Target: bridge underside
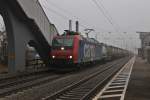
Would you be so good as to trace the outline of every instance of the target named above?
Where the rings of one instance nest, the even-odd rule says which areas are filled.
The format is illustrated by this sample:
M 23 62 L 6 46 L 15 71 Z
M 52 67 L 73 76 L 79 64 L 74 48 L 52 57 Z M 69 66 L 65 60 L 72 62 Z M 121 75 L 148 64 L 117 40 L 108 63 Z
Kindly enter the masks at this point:
M 50 50 L 50 47 L 48 43 L 43 36 L 41 31 L 38 28 L 33 20 L 26 17 L 25 13 L 24 13 L 19 5 L 16 0 L 1 0 L 0 3 L 0 13 L 2 16 L 4 20 L 6 28 L 6 30 L 8 38 L 8 68 L 9 72 L 21 72 L 26 70 L 25 64 L 26 58 L 25 54 L 26 52 L 26 47 L 28 43 L 32 46 L 37 50 L 41 57 L 48 66 L 49 64 L 49 59 L 48 54 Z

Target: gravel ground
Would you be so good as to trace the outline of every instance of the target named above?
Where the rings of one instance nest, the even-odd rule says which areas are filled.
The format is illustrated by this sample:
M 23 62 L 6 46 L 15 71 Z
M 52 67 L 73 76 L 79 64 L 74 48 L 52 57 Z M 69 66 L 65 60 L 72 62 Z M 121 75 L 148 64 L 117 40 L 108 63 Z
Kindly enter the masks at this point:
M 32 89 L 25 90 L 19 93 L 11 95 L 12 96 L 8 96 L 4 99 L 2 100 L 39 100 L 44 97 L 48 95 L 50 95 L 69 85 L 74 83 L 91 74 L 98 70 L 103 69 L 101 68 L 105 66 L 100 66 L 98 67 L 88 68 L 88 69 L 80 71 L 77 73 L 70 74 L 70 75 L 59 79 L 51 82 L 40 85 L 41 86 L 30 88 Z

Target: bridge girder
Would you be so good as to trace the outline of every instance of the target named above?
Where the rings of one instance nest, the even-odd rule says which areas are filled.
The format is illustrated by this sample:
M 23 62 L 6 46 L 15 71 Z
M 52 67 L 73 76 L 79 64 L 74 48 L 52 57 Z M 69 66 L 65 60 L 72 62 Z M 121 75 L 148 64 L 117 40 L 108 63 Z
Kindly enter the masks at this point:
M 50 51 L 50 47 L 49 45 L 43 36 L 41 31 L 38 28 L 34 22 L 34 20 L 27 18 L 25 14 L 24 14 L 19 6 L 15 0 L 1 0 L 0 3 L 0 13 L 2 16 L 4 20 L 6 28 L 6 30 L 8 38 L 8 68 L 9 72 L 13 73 L 16 72 L 21 72 L 26 70 L 25 64 L 26 58 L 26 47 L 28 43 L 35 47 L 41 57 L 48 66 L 49 64 L 49 57 L 48 55 Z

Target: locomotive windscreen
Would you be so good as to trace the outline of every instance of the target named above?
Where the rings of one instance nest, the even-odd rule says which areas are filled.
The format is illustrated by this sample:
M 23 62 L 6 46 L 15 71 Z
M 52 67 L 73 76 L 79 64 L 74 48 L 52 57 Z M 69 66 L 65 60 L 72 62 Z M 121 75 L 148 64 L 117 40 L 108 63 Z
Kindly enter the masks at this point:
M 71 47 L 73 46 L 73 38 L 55 38 L 52 43 L 52 46 L 56 47 L 60 46 L 64 46 Z

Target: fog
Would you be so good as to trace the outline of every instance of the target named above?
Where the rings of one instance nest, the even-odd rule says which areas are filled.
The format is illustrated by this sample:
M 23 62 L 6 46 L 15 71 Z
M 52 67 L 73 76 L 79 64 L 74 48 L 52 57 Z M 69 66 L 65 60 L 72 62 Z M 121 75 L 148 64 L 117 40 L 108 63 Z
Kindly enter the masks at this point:
M 138 31 L 150 32 L 150 13 L 149 9 L 150 9 L 149 3 L 150 5 L 150 0 L 40 0 L 40 2 L 49 19 L 51 23 L 55 24 L 55 25 L 61 35 L 63 32 L 63 30 L 68 29 L 68 21 L 70 18 L 73 22 L 73 28 L 75 27 L 74 24 L 76 20 L 78 20 L 80 24 L 80 31 L 84 36 L 85 34 L 84 29 L 88 28 L 92 28 L 96 31 L 90 33 L 89 36 L 92 37 L 96 38 L 101 42 L 107 43 L 108 44 L 113 45 L 131 50 L 135 50 L 135 49 L 140 47 L 139 33 L 135 33 Z M 1 22 L 0 27 L 2 27 L 3 23 L 2 24 Z
M 100 10 L 98 7 L 94 2 L 95 0 L 45 0 L 41 0 L 40 2 L 46 12 L 47 15 L 51 22 L 55 24 L 60 34 L 63 33 L 63 29 L 68 29 L 68 19 L 72 19 L 75 24 L 75 20 L 79 20 L 80 24 L 80 30 L 84 36 L 84 29 L 87 28 L 91 28 L 95 30 L 95 32 L 89 33 L 90 37 L 97 37 L 97 39 L 101 42 L 103 42 L 108 44 L 117 46 L 128 49 L 133 51 L 135 49 L 140 47 L 139 33 L 138 35 L 135 31 L 142 31 L 146 32 L 150 31 L 150 24 L 149 20 L 150 16 L 149 10 L 150 6 L 149 7 L 150 1 L 148 0 L 97 0 L 96 1 L 100 7 Z

